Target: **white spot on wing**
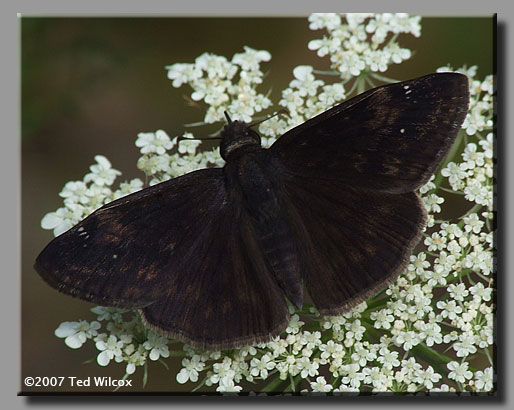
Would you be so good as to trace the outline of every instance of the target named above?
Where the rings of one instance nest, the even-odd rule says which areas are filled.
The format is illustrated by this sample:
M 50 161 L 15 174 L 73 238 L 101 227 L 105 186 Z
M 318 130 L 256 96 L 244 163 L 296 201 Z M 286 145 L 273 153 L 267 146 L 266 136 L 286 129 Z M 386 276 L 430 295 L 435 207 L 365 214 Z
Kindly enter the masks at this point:
M 405 130 L 403 127 L 401 130 L 400 128 L 400 132 L 402 135 L 405 131 Z
M 82 226 L 78 228 L 78 232 L 82 232 L 84 229 Z

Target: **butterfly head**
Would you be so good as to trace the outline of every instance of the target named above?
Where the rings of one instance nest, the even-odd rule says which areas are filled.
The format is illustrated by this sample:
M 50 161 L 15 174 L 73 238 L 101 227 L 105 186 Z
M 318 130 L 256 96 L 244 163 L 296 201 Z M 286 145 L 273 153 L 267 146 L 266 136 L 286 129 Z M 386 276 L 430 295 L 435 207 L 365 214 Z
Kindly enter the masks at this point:
M 238 155 L 249 150 L 253 150 L 256 148 L 260 148 L 261 144 L 261 139 L 258 133 L 253 130 L 249 125 L 244 122 L 235 120 L 232 121 L 225 112 L 228 122 L 228 124 L 221 130 L 221 136 L 220 153 L 223 159 L 227 161 L 229 157 L 233 157 L 237 153 Z

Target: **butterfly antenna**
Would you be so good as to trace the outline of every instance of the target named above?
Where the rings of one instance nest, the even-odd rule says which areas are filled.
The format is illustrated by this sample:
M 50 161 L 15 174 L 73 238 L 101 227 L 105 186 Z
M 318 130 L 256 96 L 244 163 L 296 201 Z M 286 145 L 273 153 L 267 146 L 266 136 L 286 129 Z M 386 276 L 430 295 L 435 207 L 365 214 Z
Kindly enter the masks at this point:
M 227 112 L 228 111 L 224 111 L 224 114 L 226 118 L 229 125 L 233 122 L 232 121 Z
M 195 140 L 206 141 L 219 140 L 223 139 L 220 137 L 214 137 L 200 138 L 196 137 L 194 138 L 190 138 L 182 136 L 178 136 L 177 143 L 184 140 Z
M 281 109 L 274 114 L 270 116 L 258 121 L 248 125 L 248 127 L 252 127 L 270 119 L 278 115 L 283 114 L 284 114 L 290 117 L 290 113 L 285 109 Z

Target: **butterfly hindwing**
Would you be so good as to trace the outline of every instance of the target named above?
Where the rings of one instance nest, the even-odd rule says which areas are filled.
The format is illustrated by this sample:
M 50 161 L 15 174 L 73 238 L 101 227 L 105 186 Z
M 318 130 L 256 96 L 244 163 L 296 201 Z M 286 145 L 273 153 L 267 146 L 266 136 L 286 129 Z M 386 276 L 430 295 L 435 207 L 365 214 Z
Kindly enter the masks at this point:
M 283 293 L 272 274 L 257 240 L 257 236 L 251 220 L 240 204 L 235 205 L 229 201 L 229 205 L 204 226 L 204 230 L 192 247 L 183 264 L 161 298 L 151 305 L 142 310 L 143 320 L 151 327 L 170 337 L 181 339 L 196 347 L 218 350 L 267 341 L 273 336 L 280 334 L 287 325 L 289 314 Z
M 344 312 L 384 288 L 396 278 L 406 266 L 408 258 L 419 239 L 425 222 L 425 211 L 420 199 L 415 193 L 392 194 L 363 189 L 341 182 L 300 177 L 295 176 L 289 179 L 285 187 L 283 203 L 284 214 L 295 231 L 302 277 L 314 304 L 322 314 L 338 314 Z
M 303 176 L 344 181 L 350 184 L 393 193 L 413 191 L 426 183 L 450 148 L 466 114 L 469 98 L 467 77 L 457 73 L 436 73 L 412 80 L 378 87 L 344 102 L 285 133 L 272 145 L 271 150 L 290 171 Z

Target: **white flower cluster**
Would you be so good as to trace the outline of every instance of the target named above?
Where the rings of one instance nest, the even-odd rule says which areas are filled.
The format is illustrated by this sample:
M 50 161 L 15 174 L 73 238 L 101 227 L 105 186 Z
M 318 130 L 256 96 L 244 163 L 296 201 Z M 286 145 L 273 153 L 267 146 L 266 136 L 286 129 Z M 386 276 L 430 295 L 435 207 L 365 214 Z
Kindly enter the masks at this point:
M 487 76 L 484 81 L 475 80 L 476 65 L 468 69 L 464 68 L 456 70 L 468 75 L 470 83 L 470 105 L 468 114 L 462 126 L 466 131 L 467 136 L 475 136 L 477 141 L 467 142 L 461 155 L 462 159 L 461 163 L 449 162 L 442 171 L 442 175 L 448 178 L 449 185 L 454 191 L 463 193 L 466 200 L 483 206 L 490 212 L 492 211 L 493 195 L 492 189 L 494 173 L 493 144 L 493 76 Z M 438 71 L 447 71 L 451 68 L 445 67 Z
M 313 306 L 304 306 L 302 311 L 293 310 L 289 325 L 283 334 L 268 343 L 220 352 L 198 351 L 185 344 L 180 350 L 170 351 L 169 346 L 175 343 L 144 328 L 138 315 L 116 309 L 98 307 L 92 310 L 99 316 L 94 321 L 64 322 L 55 332 L 74 350 L 92 339 L 99 352 L 96 362 L 103 366 L 113 362 L 126 362 L 126 373 L 131 374 L 141 365 L 146 370 L 148 361 L 168 357 L 181 360 L 181 369 L 175 376 L 179 384 L 191 383 L 194 392 L 203 389 L 225 393 L 236 393 L 254 385 L 259 392 L 307 392 L 338 394 L 345 392 L 453 392 L 457 391 L 490 392 L 494 389 L 492 359 L 494 306 L 492 197 L 493 193 L 493 154 L 492 111 L 489 105 L 492 100 L 492 77 L 480 82 L 474 79 L 474 70 L 465 70 L 473 87 L 470 112 L 456 143 L 465 148 L 461 156 L 455 154 L 440 172 L 419 190 L 428 214 L 428 223 L 421 249 L 411 256 L 405 272 L 387 289 L 342 316 L 320 317 Z M 265 107 L 265 98 L 256 93 L 255 86 L 261 82 L 260 62 L 269 60 L 269 53 L 245 48 L 245 52 L 234 56 L 231 60 L 205 53 L 192 64 L 176 64 L 167 68 L 175 88 L 187 82 L 193 89 L 192 100 L 205 101 L 210 107 L 204 122 L 218 121 L 226 108 L 233 117 L 245 119 Z M 404 57 L 392 57 L 398 34 L 407 33 L 420 36 L 419 18 L 402 14 L 346 15 L 346 25 L 337 14 L 316 14 L 309 18 L 312 29 L 327 28 L 331 37 L 310 44 L 321 54 L 343 55 L 333 63 L 343 76 L 363 76 L 364 71 L 380 71 L 384 66 L 372 59 L 384 53 L 389 53 L 382 63 L 400 62 Z M 160 129 L 153 133 L 140 133 L 136 142 L 142 153 L 137 165 L 154 183 L 204 167 L 224 165 L 218 150 L 199 151 L 199 143 L 189 134 L 173 139 Z M 291 113 L 288 117 L 275 117 L 260 124 L 260 132 L 270 138 L 264 144 L 270 144 L 287 129 L 330 107 L 350 94 L 341 84 L 325 84 L 310 66 L 298 66 L 279 103 Z M 44 217 L 41 225 L 59 232 L 72 225 L 102 204 L 143 187 L 140 179 L 123 184 L 113 193 L 109 187 L 118 174 L 104 157 L 99 157 L 84 181 L 68 183 L 62 193 L 66 207 Z M 445 204 L 445 196 L 460 194 L 462 216 L 451 220 L 437 219 Z M 488 359 L 490 365 L 477 368 L 476 356 Z M 452 190 L 443 187 L 446 180 Z
M 194 136 L 190 133 L 185 133 L 180 137 L 175 137 L 171 140 L 164 130 L 158 130 L 154 133 L 150 132 L 140 133 L 135 145 L 139 147 L 142 154 L 137 163 L 137 167 L 144 172 L 147 176 L 151 178 L 149 183 L 152 185 L 193 171 L 211 166 L 221 166 L 225 163 L 219 154 L 219 148 L 208 151 L 197 151 L 202 141 L 194 139 Z M 170 152 L 177 144 L 178 146 L 175 152 Z
M 204 53 L 196 59 L 194 64 L 175 64 L 168 66 L 168 78 L 171 79 L 174 87 L 180 87 L 183 83 L 191 86 L 193 90 L 191 97 L 194 101 L 204 101 L 208 106 L 204 121 L 209 124 L 224 119 L 224 111 L 228 111 L 236 119 L 249 122 L 255 114 L 271 106 L 271 100 L 265 95 L 256 92 L 256 87 L 261 83 L 264 75 L 260 68 L 260 63 L 271 60 L 271 56 L 268 51 L 256 50 L 246 46 L 243 52 L 234 55 L 230 62 L 225 57 Z
M 59 194 L 64 200 L 64 206 L 56 210 L 45 215 L 41 222 L 42 228 L 53 230 L 54 235 L 57 236 L 69 229 L 95 210 L 101 206 L 115 199 L 137 191 L 141 189 L 143 185 L 142 181 L 138 179 L 122 183 L 117 190 L 111 190 L 111 186 L 114 182 L 116 178 L 121 172 L 112 168 L 111 164 L 107 158 L 101 155 L 95 156 L 96 164 L 90 166 L 91 172 L 85 175 L 82 181 L 73 181 L 67 182 L 62 190 Z
M 319 57 L 329 55 L 332 69 L 337 70 L 344 81 L 357 76 L 366 71 L 377 72 L 385 72 L 392 63 L 398 64 L 410 58 L 412 53 L 409 49 L 400 47 L 397 41 L 398 34 L 411 34 L 419 38 L 421 29 L 420 16 L 410 16 L 404 13 L 385 13 L 381 14 L 365 13 L 349 13 L 345 15 L 345 24 L 341 15 L 333 13 L 314 13 L 309 18 L 310 26 L 312 30 L 326 29 L 329 34 L 321 39 L 311 40 L 308 46 L 310 50 L 316 50 Z
M 168 339 L 144 327 L 139 317 L 131 311 L 122 309 L 102 307 L 98 306 L 90 310 L 97 315 L 97 320 L 90 322 L 85 321 L 75 322 L 63 322 L 55 331 L 55 335 L 60 338 L 65 338 L 66 345 L 74 349 L 80 348 L 90 338 L 95 344 L 96 348 L 99 352 L 96 361 L 101 366 L 107 366 L 112 361 L 119 363 L 126 363 L 125 371 L 127 375 L 133 374 L 138 366 L 146 366 L 147 359 L 154 361 L 169 357 Z M 100 322 L 104 322 L 104 333 L 99 333 L 101 326 Z

